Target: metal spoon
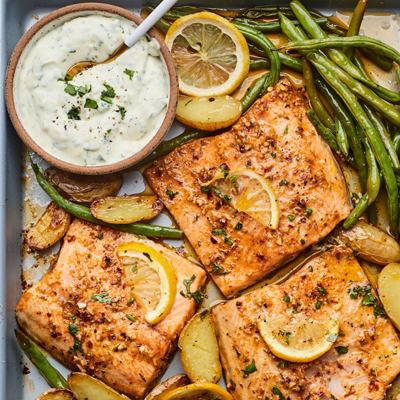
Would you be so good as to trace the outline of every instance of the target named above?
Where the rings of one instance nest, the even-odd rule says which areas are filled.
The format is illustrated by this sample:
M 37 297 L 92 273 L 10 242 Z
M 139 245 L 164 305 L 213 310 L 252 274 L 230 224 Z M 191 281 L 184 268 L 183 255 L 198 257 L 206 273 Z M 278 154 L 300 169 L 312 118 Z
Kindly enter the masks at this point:
M 163 0 L 154 10 L 135 30 L 132 35 L 127 38 L 109 57 L 106 61 L 97 63 L 98 62 L 87 61 L 79 62 L 70 67 L 66 74 L 66 78 L 75 76 L 80 72 L 85 69 L 96 65 L 105 64 L 112 62 L 138 41 L 158 20 L 162 18 L 165 13 L 178 1 L 176 0 Z

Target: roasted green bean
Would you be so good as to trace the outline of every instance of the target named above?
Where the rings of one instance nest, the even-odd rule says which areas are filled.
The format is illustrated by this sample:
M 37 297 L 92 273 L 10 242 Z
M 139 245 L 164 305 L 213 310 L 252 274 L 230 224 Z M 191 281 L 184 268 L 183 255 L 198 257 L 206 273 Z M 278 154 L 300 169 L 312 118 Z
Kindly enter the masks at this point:
M 357 5 L 353 13 L 347 33 L 347 37 L 358 35 L 365 12 L 368 5 L 368 0 L 360 0 Z M 353 60 L 355 52 L 355 48 L 345 47 L 344 46 L 343 51 L 350 60 Z
M 265 74 L 260 78 L 255 83 L 248 92 L 245 97 L 242 101 L 242 112 L 244 113 L 257 99 L 260 95 L 267 81 L 268 77 L 269 74 Z
M 270 67 L 270 63 L 269 59 L 264 59 L 250 58 L 250 70 L 256 70 L 269 69 Z
M 152 237 L 179 238 L 182 236 L 182 231 L 177 229 L 166 227 L 138 223 L 126 224 L 109 224 L 95 218 L 91 213 L 89 208 L 69 201 L 63 198 L 49 182 L 44 177 L 39 170 L 38 166 L 31 160 L 31 165 L 39 184 L 42 188 L 57 205 L 66 211 L 75 216 L 86 221 L 114 228 L 121 231 Z
M 393 140 L 393 145 L 397 153 L 399 153 L 400 147 L 400 132 L 398 131 L 396 131 L 393 137 L 392 142 Z
M 364 214 L 367 210 L 369 201 L 369 197 L 368 193 L 365 193 L 359 201 L 356 206 L 352 211 L 343 224 L 343 228 L 347 230 L 348 229 L 360 218 L 362 214 Z
M 395 130 L 394 126 L 389 122 L 390 121 L 384 120 L 384 124 L 387 131 L 390 137 L 393 139 L 393 138 L 395 134 Z
M 360 48 L 359 50 L 363 56 L 364 56 L 386 71 L 389 71 L 391 68 L 393 63 L 391 59 L 383 55 L 378 52 L 376 52 L 367 48 Z
M 384 125 L 379 117 L 375 111 L 371 107 L 366 104 L 362 104 L 364 110 L 371 121 L 375 127 L 375 128 L 379 134 L 382 141 L 386 149 L 392 164 L 393 170 L 400 170 L 400 164 L 399 159 L 394 147 L 391 139 Z
M 47 359 L 41 352 L 37 347 L 23 332 L 19 330 L 15 330 L 15 334 L 17 338 L 19 344 L 21 348 L 29 359 L 37 368 L 51 387 L 58 389 L 68 389 L 68 385 L 66 381 L 60 373 L 51 365 Z
M 355 52 L 352 60 L 355 66 L 356 66 L 366 79 L 370 79 L 370 78 L 366 71 L 363 63 L 357 52 Z
M 336 141 L 336 139 L 334 135 L 329 129 L 325 127 L 319 119 L 318 117 L 312 109 L 308 109 L 306 113 L 311 122 L 314 126 L 316 129 L 318 133 L 327 143 L 335 153 L 339 153 L 340 149 Z
M 341 150 L 345 157 L 348 157 L 349 153 L 349 143 L 346 132 L 345 131 L 338 117 L 336 115 L 335 120 L 335 128 L 338 146 L 339 146 Z
M 265 87 L 266 89 L 262 91 L 265 92 L 268 87 L 275 86 L 279 79 L 281 67 L 281 63 L 278 52 L 274 51 L 276 49 L 272 42 L 263 34 L 256 29 L 245 25 L 233 22 L 234 26 L 244 35 L 246 39 L 256 44 L 263 49 L 269 59 L 271 64 L 270 71 Z M 265 93 L 261 93 L 262 95 Z
M 160 20 L 156 22 L 155 27 L 161 31 L 164 35 L 167 34 L 167 33 L 169 29 L 172 24 L 162 18 Z
M 281 27 L 279 21 L 274 21 L 270 22 L 260 21 L 250 19 L 240 18 L 236 18 L 232 21 L 250 26 L 264 33 L 281 32 Z M 318 25 L 323 26 L 328 22 L 327 18 L 319 18 L 314 20 Z M 298 20 L 292 21 L 295 26 L 301 26 Z
M 316 88 L 312 69 L 311 65 L 307 59 L 303 56 L 302 63 L 303 71 L 303 75 L 305 82 L 307 93 L 314 111 L 324 126 L 325 126 L 333 132 L 335 131 L 335 123 L 331 116 L 325 107 L 319 96 Z

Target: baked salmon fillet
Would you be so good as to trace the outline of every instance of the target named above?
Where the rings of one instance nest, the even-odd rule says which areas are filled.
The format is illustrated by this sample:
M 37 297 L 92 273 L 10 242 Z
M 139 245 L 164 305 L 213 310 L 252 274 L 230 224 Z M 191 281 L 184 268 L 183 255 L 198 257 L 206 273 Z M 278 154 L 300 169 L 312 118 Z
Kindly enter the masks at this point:
M 274 89 L 259 100 L 250 112 L 242 117 L 229 132 L 213 137 L 196 140 L 180 146 L 147 170 L 145 175 L 150 185 L 164 203 L 189 240 L 201 260 L 224 295 L 228 297 L 260 280 L 270 272 L 292 259 L 308 246 L 321 240 L 342 220 L 347 217 L 351 210 L 344 180 L 341 171 L 328 147 L 319 137 L 306 114 L 307 107 L 302 93 L 294 89 L 288 81 L 282 80 Z M 212 190 L 203 193 L 200 186 L 211 179 L 222 170 L 251 169 L 270 183 L 277 196 L 281 215 L 277 231 L 266 228 L 244 212 L 238 212 L 226 201 Z M 214 233 L 224 231 L 225 235 Z
M 166 367 L 169 357 L 174 350 L 179 334 L 196 309 L 196 301 L 182 296 L 179 291 L 187 292 L 183 281 L 196 277 L 190 287 L 190 291 L 195 292 L 205 283 L 206 273 L 202 268 L 196 266 L 172 251 L 147 239 L 140 239 L 134 235 L 75 219 L 68 230 L 57 262 L 53 270 L 38 283 L 24 292 L 16 308 L 17 321 L 23 330 L 56 358 L 73 370 L 82 371 L 95 376 L 117 390 L 135 399 L 142 399 Z M 142 309 L 136 301 L 132 301 L 131 287 L 125 283 L 125 277 L 117 255 L 117 247 L 126 242 L 144 243 L 159 252 L 169 262 L 175 273 L 177 281 L 177 293 L 174 305 L 168 315 L 158 323 L 152 326 L 145 321 Z M 68 327 L 73 323 L 79 332 L 75 334 L 79 346 L 74 346 L 75 340 Z M 102 293 L 108 293 L 105 300 L 91 298 Z M 126 315 L 134 317 L 129 320 Z
M 368 297 L 376 295 L 351 250 L 344 247 L 338 247 L 313 259 L 282 285 L 271 285 L 217 307 L 213 310 L 212 314 L 219 340 L 220 352 L 227 385 L 235 400 L 261 399 L 322 400 L 336 399 L 381 400 L 391 382 L 400 371 L 400 341 L 390 321 L 386 318 L 382 307 L 375 300 L 375 305 L 362 305 L 365 294 L 369 293 Z M 301 318 L 302 314 L 313 321 L 326 322 L 331 319 L 339 322 L 340 331 L 335 343 L 329 351 L 315 361 L 308 363 L 285 362 L 273 355 L 258 331 L 257 321 L 270 319 L 286 313 Z M 247 368 L 254 359 L 255 368 Z

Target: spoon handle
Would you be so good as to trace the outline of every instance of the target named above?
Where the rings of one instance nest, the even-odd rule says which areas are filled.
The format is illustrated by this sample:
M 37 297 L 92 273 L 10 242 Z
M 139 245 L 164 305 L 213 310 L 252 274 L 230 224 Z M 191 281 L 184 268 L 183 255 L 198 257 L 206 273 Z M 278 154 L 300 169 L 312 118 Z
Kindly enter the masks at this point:
M 133 46 L 137 42 L 157 21 L 163 17 L 163 15 L 179 0 L 163 0 L 154 10 L 136 29 L 131 36 L 130 36 L 125 40 L 125 44 L 129 47 Z

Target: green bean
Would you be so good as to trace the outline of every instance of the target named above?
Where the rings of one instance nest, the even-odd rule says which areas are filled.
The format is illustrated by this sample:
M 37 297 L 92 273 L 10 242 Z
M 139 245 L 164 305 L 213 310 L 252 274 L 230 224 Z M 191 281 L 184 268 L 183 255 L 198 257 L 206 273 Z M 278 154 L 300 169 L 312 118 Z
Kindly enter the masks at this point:
M 155 27 L 161 31 L 164 35 L 166 35 L 168 31 L 172 24 L 171 24 L 162 18 L 160 20 L 156 22 Z
M 256 82 L 248 92 L 245 97 L 242 101 L 242 112 L 244 113 L 256 100 L 260 95 L 267 81 L 268 77 L 269 74 L 266 74 L 259 78 Z
M 153 237 L 180 238 L 182 235 L 182 231 L 177 229 L 166 227 L 138 223 L 124 224 L 109 224 L 95 218 L 91 213 L 89 208 L 69 201 L 63 198 L 49 182 L 44 177 L 39 170 L 38 166 L 31 160 L 31 165 L 36 177 L 37 181 L 42 188 L 57 205 L 66 211 L 75 216 L 86 221 L 114 228 L 118 230 L 135 234 Z
M 336 115 L 335 120 L 335 128 L 337 140 L 338 145 L 340 148 L 345 157 L 348 157 L 349 153 L 349 144 L 348 140 L 347 135 L 338 117 Z
M 175 6 L 173 9 L 174 11 L 189 14 L 206 11 L 203 9 L 199 8 L 195 6 L 183 5 L 185 6 Z
M 62 375 L 51 365 L 47 359 L 38 348 L 23 332 L 19 330 L 15 330 L 15 334 L 17 338 L 19 344 L 21 348 L 29 359 L 37 368 L 51 387 L 58 389 L 68 389 L 68 385 L 66 381 Z
M 365 113 L 363 109 L 349 89 L 339 78 L 336 74 L 325 61 L 330 61 L 325 57 L 316 52 L 312 52 L 307 55 L 309 59 L 328 83 L 340 96 L 351 111 L 353 116 L 361 126 L 364 131 L 373 150 L 376 158 L 382 170 L 388 195 L 388 210 L 390 227 L 394 237 L 398 238 L 398 226 L 399 206 L 397 185 L 394 172 L 391 165 L 390 159 L 379 135 L 374 126 Z
M 356 206 L 352 211 L 343 224 L 343 228 L 347 230 L 348 229 L 360 218 L 362 214 L 364 214 L 367 210 L 369 201 L 369 197 L 368 193 L 365 193 L 359 201 Z
M 363 63 L 357 52 L 354 53 L 353 62 L 355 66 L 356 66 L 366 79 L 371 79 L 366 71 Z
M 198 11 L 185 12 L 174 10 L 170 10 L 166 12 L 163 16 L 163 18 L 169 20 L 174 21 L 186 15 L 192 14 L 198 12 L 204 11 L 205 10 L 198 9 Z M 154 12 L 155 7 L 151 6 L 145 6 L 145 9 L 151 13 L 153 10 Z
M 353 13 L 349 27 L 347 33 L 347 37 L 358 35 L 365 12 L 368 5 L 368 0 L 360 0 L 357 5 Z M 355 52 L 354 48 L 344 47 L 343 51 L 350 60 L 353 60 Z
M 322 93 L 335 115 L 337 115 L 344 127 L 350 142 L 350 146 L 353 152 L 355 159 L 358 172 L 361 189 L 363 194 L 367 189 L 367 184 L 368 172 L 362 144 L 358 135 L 357 134 L 355 125 L 351 116 L 342 100 L 330 86 L 317 74 L 315 77 L 315 83 L 318 90 Z
M 396 131 L 393 137 L 393 141 L 392 139 L 393 145 L 397 153 L 399 153 L 400 147 L 400 131 Z
M 391 68 L 393 63 L 391 59 L 383 55 L 378 52 L 376 52 L 367 48 L 360 48 L 359 50 L 363 56 L 367 57 L 367 58 L 386 71 L 389 71 Z
M 277 52 L 282 65 L 283 65 L 294 70 L 301 72 L 302 70 L 301 59 L 297 57 L 294 57 L 285 53 L 281 52 Z M 247 41 L 248 42 L 248 46 L 250 51 L 255 54 L 263 57 L 267 57 L 268 56 L 266 52 L 261 47 L 256 45 L 251 42 Z
M 260 21 L 250 19 L 240 18 L 236 18 L 232 21 L 250 26 L 264 33 L 281 32 L 281 27 L 279 21 L 274 21 L 270 22 Z M 327 18 L 319 18 L 314 20 L 318 25 L 323 26 L 328 22 Z M 295 26 L 299 26 L 300 24 L 298 20 L 292 21 Z
M 250 70 L 256 70 L 269 69 L 270 67 L 270 63 L 269 59 L 266 59 L 250 58 Z
M 365 112 L 375 127 L 375 128 L 379 134 L 382 141 L 386 149 L 392 164 L 393 170 L 400 170 L 400 162 L 397 154 L 394 147 L 391 139 L 384 125 L 379 117 L 375 111 L 369 106 L 365 104 L 362 104 Z
M 280 59 L 275 47 L 273 44 L 267 37 L 257 30 L 251 27 L 241 24 L 233 22 L 234 26 L 244 35 L 246 39 L 258 45 L 265 51 L 266 55 L 269 59 L 271 64 L 270 73 L 265 86 L 266 88 L 275 86 L 279 79 L 281 67 Z
M 395 71 L 398 84 L 399 88 L 400 86 L 400 68 L 398 64 L 396 62 L 395 67 Z
M 395 134 L 395 129 L 393 125 L 387 120 L 385 118 L 384 122 L 385 128 L 387 131 L 392 140 Z
M 314 126 L 318 133 L 327 143 L 335 153 L 339 153 L 340 149 L 336 141 L 336 139 L 332 132 L 322 124 L 318 117 L 312 109 L 308 109 L 306 113 L 311 122 Z
M 316 114 L 321 121 L 323 125 L 327 127 L 330 131 L 335 132 L 335 123 L 331 116 L 325 107 L 319 96 L 315 85 L 314 78 L 311 65 L 307 59 L 304 56 L 302 60 L 303 71 L 303 75 L 308 96 L 310 100 L 313 109 Z
M 365 149 L 366 160 L 368 165 L 368 174 L 367 189 L 369 196 L 369 205 L 373 203 L 376 199 L 379 193 L 380 187 L 380 174 L 378 166 L 371 146 L 364 132 L 361 127 L 357 123 L 357 130 L 359 137 L 360 137 Z
M 206 137 L 214 136 L 217 133 L 206 131 L 194 130 L 189 132 L 185 132 L 178 136 L 174 138 L 167 141 L 163 141 L 157 148 L 144 159 L 139 163 L 134 165 L 135 170 L 136 169 L 141 166 L 149 164 L 154 161 L 168 154 L 178 147 L 188 142 Z

